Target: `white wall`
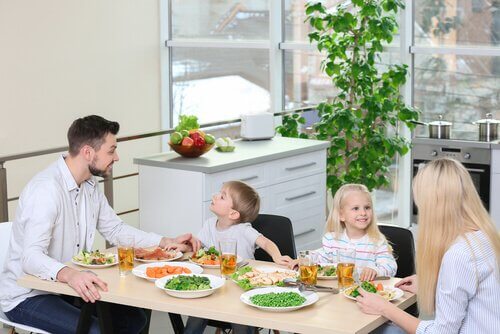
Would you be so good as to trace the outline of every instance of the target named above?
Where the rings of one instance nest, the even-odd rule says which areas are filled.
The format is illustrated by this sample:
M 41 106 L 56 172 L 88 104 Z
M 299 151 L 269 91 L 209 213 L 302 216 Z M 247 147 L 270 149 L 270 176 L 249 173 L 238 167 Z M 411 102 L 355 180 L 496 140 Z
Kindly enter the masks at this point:
M 0 156 L 66 145 L 66 130 L 75 118 L 91 114 L 98 114 L 121 123 L 120 136 L 159 130 L 161 122 L 160 103 L 160 17 L 158 0 L 47 0 L 41 1 L 15 0 L 0 0 Z M 22 188 L 33 175 L 54 160 L 55 155 L 43 158 L 6 162 L 9 198 L 18 196 Z M 133 172 L 138 169 L 132 163 L 133 157 L 155 153 L 161 149 L 159 137 L 128 143 L 120 143 L 118 152 L 121 158 L 114 171 L 115 176 Z M 118 212 L 137 208 L 137 178 L 115 181 L 115 206 Z M 137 226 L 138 214 L 123 215 L 125 221 Z M 17 202 L 10 202 L 9 213 L 12 220 Z

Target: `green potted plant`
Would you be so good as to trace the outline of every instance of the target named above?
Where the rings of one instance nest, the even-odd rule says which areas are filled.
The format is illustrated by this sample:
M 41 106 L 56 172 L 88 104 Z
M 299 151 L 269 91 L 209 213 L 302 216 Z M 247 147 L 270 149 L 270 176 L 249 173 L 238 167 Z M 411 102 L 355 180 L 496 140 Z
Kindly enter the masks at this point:
M 383 43 L 390 43 L 397 30 L 396 14 L 403 4 L 400 0 L 351 0 L 349 8 L 341 3 L 332 11 L 327 11 L 322 3 L 307 3 L 306 8 L 307 20 L 314 29 L 309 35 L 311 42 L 316 42 L 318 50 L 326 55 L 321 68 L 330 77 L 338 94 L 330 101 L 324 101 L 318 105 L 319 121 L 315 124 L 313 137 L 320 140 L 329 140 L 332 144 L 328 151 L 327 166 L 327 187 L 334 194 L 340 186 L 346 183 L 362 183 L 372 190 L 389 184 L 389 168 L 396 154 L 404 155 L 409 151 L 411 142 L 399 134 L 401 123 L 413 130 L 414 125 L 411 121 L 417 120 L 419 115 L 418 111 L 405 104 L 399 90 L 406 81 L 407 69 L 406 65 L 393 65 L 383 71 L 376 63 L 383 49 Z M 292 115 L 284 118 L 283 125 L 277 128 L 278 132 L 286 136 L 305 137 L 297 131 L 303 120 L 300 116 Z

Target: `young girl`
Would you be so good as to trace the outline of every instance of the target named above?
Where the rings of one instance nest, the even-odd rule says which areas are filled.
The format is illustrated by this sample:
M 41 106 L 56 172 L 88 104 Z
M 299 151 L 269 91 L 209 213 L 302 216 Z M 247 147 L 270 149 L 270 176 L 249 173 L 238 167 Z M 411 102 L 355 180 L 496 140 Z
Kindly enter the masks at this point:
M 419 211 L 418 223 L 419 229 L 417 243 L 417 276 L 413 275 L 398 282 L 397 286 L 406 291 L 416 293 L 420 311 L 435 319 L 424 321 L 417 319 L 376 295 L 360 291 L 361 295 L 357 298 L 358 304 L 363 312 L 371 314 L 380 314 L 392 321 L 408 333 L 499 333 L 500 325 L 500 236 L 482 203 L 471 178 L 464 166 L 457 161 L 445 158 L 435 160 L 420 169 L 413 182 L 414 199 Z M 393 327 L 390 332 L 396 332 Z
M 355 248 L 356 253 L 355 265 L 361 281 L 372 280 L 379 276 L 395 276 L 397 269 L 397 264 L 392 254 L 392 250 L 383 234 L 379 231 L 373 211 L 371 195 L 366 187 L 360 184 L 346 184 L 337 191 L 333 199 L 333 206 L 327 221 L 326 227 L 327 231 L 322 240 L 323 247 L 317 251 L 322 262 L 337 262 L 337 254 L 338 250 Z

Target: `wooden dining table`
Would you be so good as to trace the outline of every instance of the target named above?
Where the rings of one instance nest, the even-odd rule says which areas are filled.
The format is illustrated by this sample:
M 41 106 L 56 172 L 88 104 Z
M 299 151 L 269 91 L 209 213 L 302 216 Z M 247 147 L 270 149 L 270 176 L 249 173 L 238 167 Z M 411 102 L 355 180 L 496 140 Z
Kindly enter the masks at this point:
M 182 299 L 173 297 L 156 287 L 154 283 L 145 279 L 137 277 L 131 273 L 127 276 L 120 278 L 118 266 L 113 266 L 108 268 L 96 269 L 91 270 L 108 284 L 108 292 L 101 291 L 101 301 L 139 307 L 164 312 L 175 313 L 205 318 L 297 333 L 367 333 L 383 324 L 387 320 L 381 316 L 370 315 L 362 313 L 354 301 L 347 298 L 342 294 L 333 294 L 329 292 L 318 292 L 319 300 L 312 305 L 290 312 L 274 312 L 264 311 L 245 304 L 240 301 L 240 295 L 245 292 L 234 282 L 226 279 L 225 285 L 209 296 L 195 299 Z M 27 288 L 41 290 L 53 293 L 73 296 L 77 296 L 76 292 L 65 283 L 43 280 L 30 275 L 25 275 L 18 279 L 18 284 Z M 392 302 L 401 309 L 405 309 L 416 302 L 416 295 L 405 292 L 404 296 Z M 253 267 L 268 267 L 283 268 L 269 262 L 250 260 L 249 265 Z M 337 280 L 317 280 L 319 285 L 337 287 Z M 393 286 L 399 279 L 393 278 L 380 282 L 386 285 Z M 220 275 L 218 269 L 204 269 L 203 273 L 216 275 Z M 86 269 L 69 262 L 68 266 L 81 270 Z

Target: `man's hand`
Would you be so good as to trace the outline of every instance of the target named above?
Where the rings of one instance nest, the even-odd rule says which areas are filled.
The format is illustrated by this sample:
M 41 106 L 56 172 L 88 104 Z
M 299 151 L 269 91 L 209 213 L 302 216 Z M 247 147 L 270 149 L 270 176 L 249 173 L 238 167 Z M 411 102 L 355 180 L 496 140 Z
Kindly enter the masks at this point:
M 165 249 L 168 250 L 174 250 L 179 251 L 184 253 L 187 252 L 191 251 L 191 245 L 185 244 L 174 243 L 170 243 L 166 245 Z
M 374 269 L 366 267 L 362 269 L 362 272 L 361 272 L 359 277 L 360 281 L 371 281 L 375 279 L 377 275 L 377 273 Z
M 188 250 L 192 250 L 193 252 L 197 252 L 201 248 L 201 244 L 200 240 L 194 237 L 193 237 L 191 233 L 187 233 L 179 236 L 174 239 L 174 243 L 190 245 L 191 247 L 192 248 Z
M 196 253 L 201 246 L 201 242 L 197 238 L 193 237 L 191 233 L 187 233 L 179 236 L 173 239 L 171 238 L 163 237 L 160 242 L 160 247 L 168 250 L 173 249 L 184 252 L 192 251 Z
M 107 284 L 96 276 L 94 273 L 86 271 L 80 271 L 67 267 L 65 267 L 59 271 L 57 275 L 57 279 L 62 282 L 66 283 L 77 292 L 80 297 L 86 302 L 90 302 L 93 303 L 101 298 L 101 297 L 97 288 L 99 288 L 103 291 L 108 291 Z
M 417 293 L 418 285 L 417 275 L 413 275 L 408 277 L 404 278 L 397 283 L 396 282 L 395 287 L 399 288 L 402 290 L 415 294 Z

